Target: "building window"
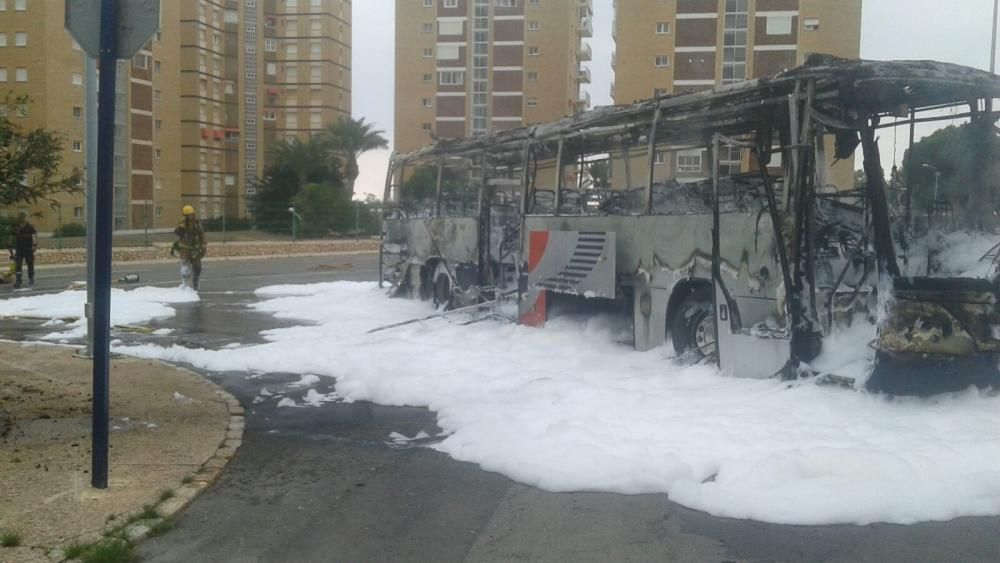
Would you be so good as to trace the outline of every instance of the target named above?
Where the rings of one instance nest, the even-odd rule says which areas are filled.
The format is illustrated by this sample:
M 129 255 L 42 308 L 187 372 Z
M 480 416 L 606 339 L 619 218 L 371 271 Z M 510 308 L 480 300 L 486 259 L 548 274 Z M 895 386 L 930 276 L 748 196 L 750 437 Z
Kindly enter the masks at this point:
M 670 59 L 668 55 L 657 55 L 655 58 L 655 67 L 670 67 Z
M 654 98 L 658 98 L 667 95 L 667 89 L 661 88 L 655 88 L 653 92 L 653 96 Z
M 77 140 L 73 140 L 75 141 L 72 141 L 72 151 L 75 152 L 82 152 L 82 141 Z
M 162 150 L 158 148 L 154 149 L 154 157 L 156 160 L 160 160 L 162 156 Z
M 430 98 L 423 98 L 422 100 L 422 104 L 424 108 L 429 108 L 433 107 L 433 104 Z
M 438 23 L 438 30 L 440 35 L 445 36 L 459 36 L 464 34 L 464 23 L 461 21 L 443 21 Z
M 531 71 L 526 73 L 526 77 L 528 82 L 537 82 L 538 78 L 538 72 Z
M 495 6 L 499 8 L 516 8 L 518 5 L 518 0 L 495 0 Z
M 443 8 L 457 8 L 458 6 L 458 0 L 443 0 Z
M 298 70 L 296 66 L 289 66 L 285 68 L 286 78 L 286 82 L 293 83 L 298 82 Z
M 158 119 L 154 121 L 154 129 L 158 131 L 162 129 L 162 124 L 163 124 L 162 120 Z
M 722 83 L 727 84 L 746 80 L 746 68 L 748 45 L 748 0 L 727 0 L 724 26 L 723 69 Z
M 28 82 L 28 68 L 20 67 L 15 69 L 15 82 Z
M 25 11 L 26 9 L 26 0 L 15 0 L 15 11 Z
M 73 106 L 72 111 L 72 115 L 74 118 L 79 119 L 83 117 L 83 110 L 81 106 Z
M 529 4 L 532 5 L 538 5 L 540 4 L 540 0 L 529 0 Z
M 464 85 L 465 70 L 457 70 L 455 71 L 439 71 L 439 85 Z
M 422 54 L 424 58 L 433 58 L 433 49 L 428 48 L 424 48 L 426 49 L 423 49 Z
M 766 19 L 766 31 L 767 35 L 790 35 L 792 32 L 792 16 L 768 16 Z
M 140 69 L 148 69 L 149 65 L 149 56 L 144 54 L 138 54 L 133 57 L 133 67 Z
M 276 121 L 277 117 L 276 112 L 272 111 L 265 111 L 262 116 L 264 121 Z
M 0 47 L 5 47 L 8 45 L 7 40 L 7 34 L 5 33 L 0 33 Z
M 264 41 L 264 50 L 267 52 L 277 52 L 277 43 L 275 39 L 271 38 L 266 38 Z
M 818 31 L 820 28 L 820 20 L 815 18 L 809 19 L 804 20 L 803 28 L 807 31 Z
M 533 47 L 528 47 L 527 51 L 529 56 L 538 56 L 540 52 L 540 51 L 539 47 L 535 46 L 531 46 Z
M 433 7 L 433 0 L 423 0 L 423 7 L 425 8 L 429 8 Z
M 8 73 L 7 68 L 3 67 L 0 67 L 0 82 L 4 83 L 8 81 Z
M 671 26 L 669 22 L 658 22 L 656 25 L 656 34 L 669 34 L 671 31 Z
M 538 21 L 529 21 L 527 27 L 528 31 L 539 31 L 540 29 L 540 22 Z
M 684 151 L 677 154 L 677 173 L 700 173 L 702 170 L 702 156 L 701 151 Z
M 73 212 L 73 218 L 76 219 L 81 219 L 83 214 L 83 208 L 78 206 L 79 207 L 74 207 Z
M 422 130 L 425 131 L 432 131 L 432 127 L 431 123 L 422 123 Z
M 666 153 L 661 151 L 655 152 L 655 157 L 654 161 L 655 165 L 662 165 L 666 163 Z
M 538 102 L 537 98 L 530 97 L 526 99 L 526 103 L 527 107 L 532 108 L 537 107 L 538 103 Z
M 438 51 L 437 58 L 439 60 L 458 60 L 460 55 L 460 48 L 456 45 L 439 45 L 437 51 Z
M 422 78 L 424 83 L 429 83 L 433 82 L 433 74 L 429 73 L 423 73 Z
M 423 33 L 433 33 L 434 29 L 434 24 L 429 22 L 424 22 L 422 25 L 422 29 Z
M 6 11 L 7 7 L 6 6 L 6 0 L 0 0 L 0 11 Z
M 27 46 L 28 41 L 26 32 L 15 32 L 15 47 L 23 47 Z
M 277 64 L 272 62 L 268 62 L 267 64 L 266 62 L 266 72 L 268 75 L 272 75 L 272 76 L 277 74 Z

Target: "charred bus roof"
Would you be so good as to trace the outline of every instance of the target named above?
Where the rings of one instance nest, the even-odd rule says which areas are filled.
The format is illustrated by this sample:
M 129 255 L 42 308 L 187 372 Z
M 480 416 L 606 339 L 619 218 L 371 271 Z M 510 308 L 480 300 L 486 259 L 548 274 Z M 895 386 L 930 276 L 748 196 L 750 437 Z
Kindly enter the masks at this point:
M 974 68 L 934 61 L 885 61 L 851 60 L 815 54 L 803 65 L 774 75 L 718 87 L 713 90 L 671 95 L 625 105 L 601 107 L 548 123 L 508 130 L 481 137 L 439 141 L 411 153 L 394 155 L 396 166 L 447 157 L 473 157 L 485 151 L 495 157 L 519 154 L 527 143 L 543 144 L 557 141 L 561 137 L 574 140 L 573 149 L 581 153 L 605 151 L 630 138 L 634 144 L 646 136 L 654 119 L 657 123 L 656 142 L 666 144 L 708 145 L 713 134 L 736 135 L 768 128 L 778 120 L 787 119 L 789 96 L 813 96 L 814 106 L 821 114 L 814 117 L 832 129 L 859 130 L 864 120 L 877 116 L 904 116 L 910 112 L 965 105 L 981 99 L 1000 97 L 1000 76 Z

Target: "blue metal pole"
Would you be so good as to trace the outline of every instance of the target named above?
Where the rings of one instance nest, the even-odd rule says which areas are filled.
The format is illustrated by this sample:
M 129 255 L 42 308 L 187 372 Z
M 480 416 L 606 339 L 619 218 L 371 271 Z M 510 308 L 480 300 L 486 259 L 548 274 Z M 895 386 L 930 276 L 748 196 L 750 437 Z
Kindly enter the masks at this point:
M 119 25 L 118 0 L 100 0 L 101 20 L 99 70 L 97 178 L 94 273 L 95 280 L 92 421 L 92 487 L 105 490 L 108 486 L 109 428 L 110 407 L 109 386 L 110 332 L 112 245 L 112 225 L 114 182 L 114 145 L 118 39 Z

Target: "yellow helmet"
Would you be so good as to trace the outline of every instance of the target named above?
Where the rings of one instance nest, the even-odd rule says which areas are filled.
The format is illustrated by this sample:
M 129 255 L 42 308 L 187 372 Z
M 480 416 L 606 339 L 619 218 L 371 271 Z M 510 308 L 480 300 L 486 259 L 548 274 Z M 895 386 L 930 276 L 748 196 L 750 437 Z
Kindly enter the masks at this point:
M 183 207 L 182 212 L 183 215 L 194 215 L 195 211 L 194 207 L 190 205 L 187 205 Z

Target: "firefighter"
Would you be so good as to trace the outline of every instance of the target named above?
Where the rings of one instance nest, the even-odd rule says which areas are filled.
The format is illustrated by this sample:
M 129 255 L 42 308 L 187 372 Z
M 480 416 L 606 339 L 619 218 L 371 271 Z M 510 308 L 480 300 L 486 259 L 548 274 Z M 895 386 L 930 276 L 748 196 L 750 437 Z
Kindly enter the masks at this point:
M 16 223 L 11 226 L 9 250 L 14 253 L 15 267 L 15 289 L 23 287 L 23 264 L 27 263 L 29 285 L 33 285 L 35 280 L 35 268 L 34 255 L 38 245 L 38 238 L 36 229 L 27 220 L 27 213 L 21 212 Z
M 182 276 L 184 283 L 197 291 L 199 287 L 199 282 L 202 269 L 201 261 L 205 254 L 207 247 L 204 230 L 196 215 L 195 209 L 189 205 L 185 205 L 182 210 L 183 218 L 174 232 L 178 239 L 173 248 L 180 254 L 182 266 Z M 187 279 L 188 274 L 191 278 L 189 283 Z

